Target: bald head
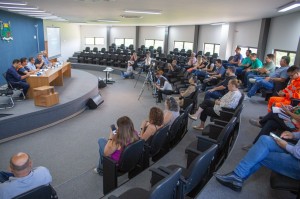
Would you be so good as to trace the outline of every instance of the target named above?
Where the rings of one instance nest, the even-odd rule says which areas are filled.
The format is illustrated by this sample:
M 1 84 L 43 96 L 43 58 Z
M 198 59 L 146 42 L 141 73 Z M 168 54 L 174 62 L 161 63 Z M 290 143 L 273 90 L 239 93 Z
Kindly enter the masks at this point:
M 11 170 L 17 178 L 18 177 L 22 177 L 28 175 L 31 170 L 32 163 L 31 162 L 30 156 L 27 153 L 21 152 L 12 156 L 10 160 L 10 166 Z

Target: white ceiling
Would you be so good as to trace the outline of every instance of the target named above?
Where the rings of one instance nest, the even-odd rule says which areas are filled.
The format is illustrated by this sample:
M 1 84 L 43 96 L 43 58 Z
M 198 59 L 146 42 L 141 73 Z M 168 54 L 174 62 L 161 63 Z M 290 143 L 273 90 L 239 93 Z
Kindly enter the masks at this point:
M 128 25 L 181 25 L 208 24 L 218 22 L 233 22 L 246 21 L 283 15 L 277 12 L 277 8 L 293 0 L 26 0 L 30 6 L 38 6 L 40 10 L 44 10 L 55 15 L 63 18 L 69 20 L 69 22 L 79 22 L 94 23 L 98 19 L 109 19 L 120 20 L 120 23 L 111 23 L 97 22 L 97 24 Z M 127 14 L 123 11 L 126 9 L 147 10 L 162 10 L 162 15 L 130 14 L 133 15 L 139 15 L 144 18 L 138 19 L 125 19 L 120 16 Z M 299 6 L 294 12 L 300 10 Z

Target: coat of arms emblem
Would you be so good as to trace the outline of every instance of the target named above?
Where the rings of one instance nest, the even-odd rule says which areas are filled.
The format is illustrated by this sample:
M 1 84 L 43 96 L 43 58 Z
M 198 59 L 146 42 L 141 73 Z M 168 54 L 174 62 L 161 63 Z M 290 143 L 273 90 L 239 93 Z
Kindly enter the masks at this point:
M 5 23 L 2 21 L 0 21 L 0 29 L 1 39 L 7 41 L 13 40 L 12 34 L 11 33 L 10 22 Z

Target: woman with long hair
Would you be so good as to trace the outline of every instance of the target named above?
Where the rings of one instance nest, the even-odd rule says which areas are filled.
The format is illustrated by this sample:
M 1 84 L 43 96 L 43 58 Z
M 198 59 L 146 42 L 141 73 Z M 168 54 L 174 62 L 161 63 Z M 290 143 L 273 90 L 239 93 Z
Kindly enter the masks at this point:
M 111 158 L 116 161 L 119 161 L 120 156 L 125 147 L 131 143 L 135 142 L 139 139 L 138 134 L 135 130 L 134 127 L 132 120 L 128 117 L 126 116 L 122 116 L 124 117 L 120 117 L 117 121 L 117 128 L 115 129 L 110 129 L 109 139 L 101 138 L 98 140 L 99 148 L 99 155 L 100 155 L 98 167 L 93 170 L 100 175 L 104 174 L 103 173 L 103 156 L 107 156 Z

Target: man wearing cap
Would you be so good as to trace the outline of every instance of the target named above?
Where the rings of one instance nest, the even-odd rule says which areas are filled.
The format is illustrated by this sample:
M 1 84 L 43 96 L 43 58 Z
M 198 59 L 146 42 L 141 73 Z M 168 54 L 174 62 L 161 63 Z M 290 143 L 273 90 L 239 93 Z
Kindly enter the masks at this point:
M 9 166 L 11 173 L 7 172 L 0 172 L 0 199 L 9 199 L 19 195 L 42 185 L 47 185 L 52 182 L 52 178 L 48 169 L 44 167 L 40 166 L 32 169 L 32 161 L 30 157 L 27 153 L 21 152 L 12 156 L 10 160 L 10 166 Z

